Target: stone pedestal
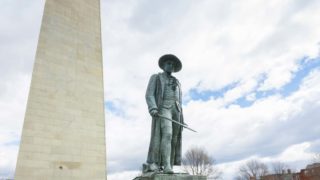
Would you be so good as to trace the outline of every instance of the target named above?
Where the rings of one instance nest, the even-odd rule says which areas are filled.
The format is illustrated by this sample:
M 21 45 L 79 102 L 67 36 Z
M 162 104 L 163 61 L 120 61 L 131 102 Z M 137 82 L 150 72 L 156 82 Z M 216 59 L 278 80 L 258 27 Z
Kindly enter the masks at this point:
M 166 174 L 164 174 L 150 173 L 146 173 L 140 176 L 135 178 L 134 180 L 207 180 L 207 177 L 205 176 L 190 175 L 185 173 Z

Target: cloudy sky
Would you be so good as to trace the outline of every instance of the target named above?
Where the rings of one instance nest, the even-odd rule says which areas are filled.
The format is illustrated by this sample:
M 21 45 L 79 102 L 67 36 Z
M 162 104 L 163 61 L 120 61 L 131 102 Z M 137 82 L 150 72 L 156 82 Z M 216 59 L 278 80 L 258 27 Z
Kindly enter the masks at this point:
M 108 179 L 113 180 L 126 180 L 135 177 L 146 159 L 150 135 L 151 121 L 144 98 L 145 91 L 149 77 L 154 73 L 161 72 L 157 65 L 158 58 L 163 54 L 172 53 L 178 56 L 183 64 L 182 71 L 174 75 L 181 81 L 184 96 L 183 103 L 184 113 L 187 124 L 198 131 L 198 134 L 185 130 L 183 136 L 183 152 L 194 146 L 204 147 L 216 160 L 217 166 L 224 174 L 224 179 L 231 179 L 236 175 L 239 165 L 250 159 L 255 158 L 269 164 L 276 161 L 287 163 L 293 170 L 299 170 L 309 163 L 314 154 L 320 151 L 320 1 L 314 0 L 249 0 L 237 1 L 215 0 L 159 0 L 155 1 L 145 0 L 101 0 L 102 32 L 104 70 Z M 0 5 L 0 161 L 0 178 L 13 176 L 15 167 L 34 60 L 45 0 L 1 0 Z

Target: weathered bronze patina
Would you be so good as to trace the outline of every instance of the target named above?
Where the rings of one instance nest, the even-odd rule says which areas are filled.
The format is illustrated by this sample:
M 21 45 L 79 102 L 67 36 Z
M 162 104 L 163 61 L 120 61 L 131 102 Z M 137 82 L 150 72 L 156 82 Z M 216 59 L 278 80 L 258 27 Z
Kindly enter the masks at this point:
M 147 162 L 144 166 L 144 172 L 153 171 L 162 171 L 169 174 L 173 173 L 172 169 L 173 165 L 181 165 L 181 150 L 182 132 L 183 126 L 180 125 L 184 123 L 182 109 L 182 96 L 180 83 L 171 73 L 180 71 L 182 67 L 181 61 L 176 56 L 169 54 L 162 56 L 159 60 L 159 66 L 164 72 L 152 75 L 149 81 L 146 93 L 146 100 L 149 112 L 152 117 L 152 124 L 151 137 L 148 155 Z M 168 119 L 178 122 L 179 123 L 174 123 Z

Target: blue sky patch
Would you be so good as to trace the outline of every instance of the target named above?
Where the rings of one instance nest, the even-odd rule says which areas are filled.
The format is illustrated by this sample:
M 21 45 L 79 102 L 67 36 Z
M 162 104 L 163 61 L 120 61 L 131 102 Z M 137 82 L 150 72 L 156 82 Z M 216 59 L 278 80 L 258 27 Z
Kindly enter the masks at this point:
M 247 97 L 242 97 L 238 99 L 237 99 L 235 103 L 233 104 L 236 104 L 240 106 L 241 107 L 247 107 L 251 106 L 254 102 L 255 101 L 249 101 L 245 98 Z
M 314 59 L 309 59 L 306 57 L 307 58 L 303 58 L 299 65 L 299 69 L 295 74 L 293 79 L 280 90 L 281 95 L 285 96 L 286 97 L 293 93 L 293 92 L 297 91 L 301 83 L 306 76 L 314 69 L 318 67 L 320 67 L 320 59 L 319 57 Z
M 6 146 L 19 146 L 20 144 L 20 139 L 16 139 L 18 140 L 11 141 L 4 144 Z
M 290 96 L 293 92 L 297 91 L 304 78 L 314 69 L 320 66 L 320 58 L 310 59 L 307 57 L 303 57 L 300 62 L 298 71 L 294 73 L 293 79 L 287 84 L 278 90 L 274 89 L 265 91 L 253 91 L 257 99 L 265 98 L 276 94 L 280 94 L 284 97 Z M 236 82 L 228 85 L 219 90 L 210 90 L 200 91 L 196 88 L 192 88 L 188 93 L 192 98 L 183 103 L 186 104 L 191 100 L 197 101 L 198 100 L 207 101 L 211 99 L 223 98 L 224 94 L 231 89 L 236 88 L 239 83 L 240 82 Z M 247 93 L 245 96 L 239 98 L 231 104 L 236 104 L 242 107 L 248 107 L 252 105 L 255 101 L 249 101 L 246 97 Z M 267 78 L 265 74 L 260 77 L 258 84 L 262 84 Z
M 230 84 L 226 86 L 219 90 L 212 90 L 200 91 L 196 88 L 192 88 L 188 93 L 190 96 L 192 101 L 193 100 L 201 100 L 206 101 L 212 98 L 216 99 L 219 98 L 223 97 L 226 92 L 234 88 L 238 85 L 238 82 L 237 82 Z
M 125 114 L 124 110 L 115 103 L 112 101 L 106 101 L 105 104 L 105 109 L 109 110 L 111 112 L 117 116 L 119 116 L 123 117 Z

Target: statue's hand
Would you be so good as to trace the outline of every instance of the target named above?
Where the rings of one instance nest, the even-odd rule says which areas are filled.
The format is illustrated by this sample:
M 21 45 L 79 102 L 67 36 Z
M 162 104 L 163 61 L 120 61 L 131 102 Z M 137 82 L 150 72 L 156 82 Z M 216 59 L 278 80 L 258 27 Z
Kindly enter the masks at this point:
M 158 110 L 156 109 L 154 109 L 150 111 L 150 115 L 153 116 L 153 117 L 158 115 Z

